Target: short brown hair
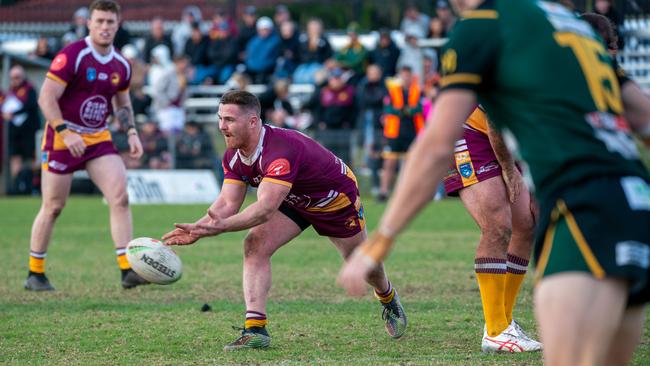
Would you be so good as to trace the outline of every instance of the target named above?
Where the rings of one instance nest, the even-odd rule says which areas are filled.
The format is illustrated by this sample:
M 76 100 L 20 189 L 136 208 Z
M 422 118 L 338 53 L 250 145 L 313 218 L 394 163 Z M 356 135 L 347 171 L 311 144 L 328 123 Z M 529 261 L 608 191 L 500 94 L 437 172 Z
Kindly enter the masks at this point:
M 261 113 L 261 106 L 259 100 L 256 96 L 249 92 L 241 90 L 237 90 L 233 91 L 229 91 L 222 96 L 220 100 L 220 104 L 233 104 L 237 105 L 254 113 L 259 117 Z
M 94 0 L 89 7 L 89 14 L 92 15 L 93 10 L 106 11 L 114 13 L 119 16 L 120 14 L 120 7 L 118 3 L 112 0 Z
M 615 27 L 610 20 L 606 17 L 602 15 L 594 13 L 585 13 L 579 17 L 590 24 L 594 29 L 601 37 L 608 48 L 612 50 L 618 50 L 618 36 Z

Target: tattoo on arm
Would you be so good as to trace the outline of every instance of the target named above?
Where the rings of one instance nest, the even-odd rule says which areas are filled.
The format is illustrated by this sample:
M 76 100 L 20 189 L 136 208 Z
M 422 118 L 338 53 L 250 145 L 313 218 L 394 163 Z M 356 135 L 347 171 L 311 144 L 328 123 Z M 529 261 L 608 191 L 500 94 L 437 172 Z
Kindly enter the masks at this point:
M 122 106 L 116 111 L 115 116 L 123 129 L 128 130 L 135 127 L 134 118 L 133 112 L 130 107 L 126 106 Z

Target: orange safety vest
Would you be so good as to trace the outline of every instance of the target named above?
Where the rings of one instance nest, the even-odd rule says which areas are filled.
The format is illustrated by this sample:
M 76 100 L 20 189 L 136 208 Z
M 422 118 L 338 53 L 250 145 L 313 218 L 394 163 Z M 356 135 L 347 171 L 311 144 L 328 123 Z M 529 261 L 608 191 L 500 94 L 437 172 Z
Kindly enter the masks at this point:
M 404 107 L 404 95 L 402 85 L 396 82 L 387 81 L 387 87 L 393 108 L 399 110 Z M 384 136 L 387 138 L 396 138 L 399 136 L 400 126 L 400 116 L 393 114 L 386 114 L 384 121 Z M 412 108 L 416 108 L 420 101 L 421 95 L 421 91 L 419 86 L 417 80 L 413 80 L 409 88 L 408 97 L 408 105 Z M 424 128 L 424 118 L 422 113 L 416 113 L 413 117 L 416 133 L 418 133 Z

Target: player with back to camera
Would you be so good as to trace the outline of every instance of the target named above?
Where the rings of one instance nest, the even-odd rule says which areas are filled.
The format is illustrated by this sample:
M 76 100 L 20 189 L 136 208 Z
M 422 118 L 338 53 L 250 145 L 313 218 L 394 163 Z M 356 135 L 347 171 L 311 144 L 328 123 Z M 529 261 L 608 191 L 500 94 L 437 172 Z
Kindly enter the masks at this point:
M 479 227 L 481 234 L 475 255 L 475 271 L 481 297 L 485 326 L 481 347 L 484 352 L 524 352 L 541 350 L 542 345 L 528 336 L 513 318 L 513 311 L 518 293 L 525 276 L 533 245 L 535 220 L 534 213 L 534 203 L 513 158 L 500 135 L 491 125 L 483 109 L 478 105 L 463 125 L 463 136 L 455 143 L 453 163 L 444 179 L 445 190 L 448 195 L 458 195 L 466 208 Z
M 621 91 L 611 58 L 594 30 L 562 5 L 548 1 L 518 0 L 458 0 L 451 2 L 463 10 L 464 19 L 456 26 L 443 53 L 443 88 L 425 131 L 409 152 L 418 158 L 407 161 L 401 181 L 380 222 L 377 232 L 352 255 L 339 275 L 339 282 L 352 294 L 362 293 L 364 277 L 388 254 L 395 237 L 429 200 L 436 184 L 421 184 L 426 181 L 437 182 L 443 175 L 464 121 L 479 101 L 495 124 L 519 150 L 530 171 L 540 209 L 535 250 L 538 283 L 535 289 L 535 311 L 544 348 L 544 362 L 548 365 L 616 365 L 629 363 L 643 333 L 645 305 L 650 298 L 650 176 L 640 160 L 638 150 L 631 137 L 631 131 L 646 139 L 650 136 L 650 115 L 627 112 L 643 110 L 639 104 L 647 101 L 633 98 Z
M 245 91 L 231 91 L 222 96 L 218 110 L 219 128 L 225 139 L 227 148 L 222 161 L 225 177 L 221 192 L 206 214 L 193 224 L 176 224 L 176 229 L 162 236 L 167 245 L 189 245 L 201 238 L 229 232 L 251 229 L 244 240 L 243 286 L 246 309 L 245 328 L 239 338 L 225 346 L 225 350 L 248 348 L 267 348 L 271 342 L 267 330 L 266 303 L 271 284 L 271 266 L 270 259 L 274 252 L 312 225 L 318 234 L 328 237 L 346 260 L 351 252 L 367 238 L 363 208 L 355 176 L 342 160 L 313 140 L 300 132 L 264 125 L 260 118 L 260 102 L 254 95 Z M 375 290 L 375 294 L 382 305 L 386 331 L 393 338 L 400 338 L 406 329 L 407 319 L 396 291 L 386 277 L 382 264 L 369 273 L 367 281 Z M 240 212 L 249 185 L 257 188 L 257 201 Z
M 143 150 L 135 128 L 128 88 L 131 76 L 131 66 L 112 45 L 118 27 L 120 12 L 119 4 L 111 0 L 96 0 L 89 7 L 88 36 L 65 47 L 53 60 L 40 92 L 39 105 L 47 122 L 43 139 L 42 174 L 42 205 L 33 223 L 30 246 L 29 274 L 25 283 L 25 289 L 39 291 L 54 289 L 45 274 L 45 259 L 55 221 L 62 211 L 68 197 L 75 170 L 85 169 L 104 196 L 109 206 L 111 232 L 122 277 L 121 283 L 124 289 L 147 283 L 131 269 L 125 255 L 125 249 L 132 236 L 132 221 L 126 187 L 126 172 L 124 164 L 113 145 L 106 120 L 112 113 L 128 131 L 128 141 L 131 158 L 141 158 Z

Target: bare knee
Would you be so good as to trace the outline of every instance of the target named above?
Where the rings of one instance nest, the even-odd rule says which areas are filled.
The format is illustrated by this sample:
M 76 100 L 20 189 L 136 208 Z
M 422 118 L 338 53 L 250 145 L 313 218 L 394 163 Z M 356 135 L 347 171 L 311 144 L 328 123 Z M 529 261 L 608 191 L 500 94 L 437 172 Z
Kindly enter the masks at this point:
M 47 217 L 51 219 L 55 219 L 59 217 L 63 210 L 65 206 L 65 202 L 61 201 L 53 201 L 49 202 L 44 202 L 42 206 L 42 211 Z
M 266 238 L 260 233 L 253 230 L 247 234 L 244 240 L 244 259 L 247 260 L 255 259 L 263 257 L 270 257 L 270 253 L 266 253 L 265 248 L 265 242 Z
M 107 198 L 109 206 L 114 209 L 127 209 L 129 204 L 129 202 L 128 195 L 126 190 L 122 190 L 113 197 L 109 199 Z
M 504 219 L 497 219 L 495 220 L 491 220 L 488 224 L 481 227 L 481 235 L 480 246 L 487 250 L 501 252 L 505 253 L 512 235 L 512 227 L 509 221 Z

